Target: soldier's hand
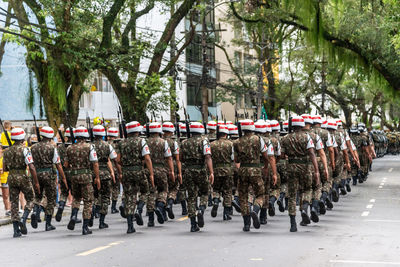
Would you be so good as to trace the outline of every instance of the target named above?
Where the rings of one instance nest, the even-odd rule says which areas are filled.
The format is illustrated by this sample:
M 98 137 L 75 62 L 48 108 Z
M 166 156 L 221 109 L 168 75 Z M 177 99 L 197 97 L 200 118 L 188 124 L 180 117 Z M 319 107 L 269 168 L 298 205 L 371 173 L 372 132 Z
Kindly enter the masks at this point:
M 347 170 L 350 171 L 351 171 L 351 167 L 350 163 L 347 163 L 346 166 Z
M 320 183 L 320 173 L 318 172 L 314 172 L 315 182 L 317 187 Z
M 115 176 L 116 175 L 112 174 L 112 183 L 115 184 L 116 182 Z
M 272 177 L 273 181 L 273 185 L 275 186 L 277 182 L 277 176 L 275 173 Z
M 335 170 L 336 165 L 335 164 L 333 161 L 331 165 L 332 166 L 332 170 Z
M 325 176 L 324 176 L 328 181 L 329 175 L 328 169 L 326 169 L 325 168 L 324 173 Z
M 154 189 L 155 188 L 154 179 L 154 175 L 150 174 L 149 176 L 151 183 L 152 188 Z
M 119 182 L 122 183 L 122 176 L 123 178 L 122 174 L 119 174 Z
M 35 183 L 35 187 L 38 194 L 40 194 L 40 187 L 39 183 Z
M 358 168 L 360 168 L 360 164 L 359 160 L 356 160 L 356 164 Z
M 182 175 L 180 174 L 178 174 L 178 180 L 181 185 L 183 183 L 182 179 Z
M 98 178 L 95 179 L 95 184 L 97 185 L 97 189 L 100 190 L 101 186 L 100 179 Z
M 209 181 L 211 185 L 214 183 L 214 175 L 212 172 L 209 176 Z
M 175 176 L 173 172 L 170 172 L 169 175 L 171 179 L 172 182 L 175 183 Z

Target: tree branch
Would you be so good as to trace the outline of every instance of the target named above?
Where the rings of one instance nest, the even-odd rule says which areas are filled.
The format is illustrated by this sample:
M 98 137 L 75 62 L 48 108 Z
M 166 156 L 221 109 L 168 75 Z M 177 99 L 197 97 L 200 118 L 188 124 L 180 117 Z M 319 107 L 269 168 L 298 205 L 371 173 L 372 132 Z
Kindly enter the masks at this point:
M 101 48 L 109 48 L 111 47 L 112 35 L 111 37 L 112 31 L 112 27 L 115 20 L 118 14 L 123 6 L 125 2 L 125 0 L 115 0 L 107 15 L 104 17 L 103 22 L 103 32 L 102 41 L 100 45 Z

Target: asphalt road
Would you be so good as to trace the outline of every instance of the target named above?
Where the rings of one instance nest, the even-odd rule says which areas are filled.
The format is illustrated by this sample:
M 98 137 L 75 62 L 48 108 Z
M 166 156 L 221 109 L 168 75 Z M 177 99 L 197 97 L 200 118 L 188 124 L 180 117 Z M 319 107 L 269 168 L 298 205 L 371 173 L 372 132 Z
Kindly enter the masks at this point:
M 248 233 L 242 232 L 242 218 L 236 212 L 232 221 L 226 222 L 222 221 L 221 208 L 217 218 L 210 218 L 210 207 L 206 212 L 206 224 L 200 233 L 189 233 L 190 221 L 181 216 L 153 228 L 135 226 L 137 233 L 126 235 L 126 222 L 117 214 L 107 216 L 106 221 L 111 225 L 109 229 L 99 230 L 97 221 L 93 228 L 93 234 L 89 236 L 81 236 L 81 224 L 73 231 L 66 230 L 68 220 L 65 216 L 60 223 L 54 222 L 57 230 L 50 232 L 44 232 L 44 222 L 35 230 L 28 226 L 28 235 L 18 239 L 12 238 L 12 225 L 0 227 L 0 247 L 2 251 L 1 266 L 161 266 L 338 266 L 400 266 L 400 156 L 388 156 L 374 161 L 373 170 L 367 182 L 352 188 L 352 192 L 341 198 L 332 211 L 328 211 L 326 216 L 320 216 L 320 222 L 306 227 L 298 226 L 298 233 L 289 233 L 289 218 L 287 213 L 278 213 L 274 218 L 268 218 L 268 224 L 257 230 L 253 229 Z M 179 205 L 174 212 L 180 214 Z M 296 220 L 300 223 L 300 215 Z

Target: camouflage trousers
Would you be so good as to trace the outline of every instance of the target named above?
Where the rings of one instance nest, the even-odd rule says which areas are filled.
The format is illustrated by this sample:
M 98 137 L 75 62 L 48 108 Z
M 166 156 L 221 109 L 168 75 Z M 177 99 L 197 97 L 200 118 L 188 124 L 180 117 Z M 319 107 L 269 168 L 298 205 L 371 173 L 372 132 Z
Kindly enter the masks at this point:
M 332 185 L 332 179 L 333 181 L 332 174 L 332 168 L 329 162 L 329 161 L 327 162 L 328 166 L 328 178 L 324 176 L 324 169 L 322 163 L 320 164 L 319 165 L 320 178 L 321 182 L 320 181 L 321 187 L 321 193 L 324 192 L 329 193 L 331 189 Z M 317 198 L 320 199 L 320 198 L 321 197 Z
M 120 193 L 120 183 L 116 177 L 116 181 L 114 184 L 112 180 L 111 182 L 112 183 L 111 186 L 111 198 L 113 201 L 117 201 Z
M 232 190 L 232 194 L 237 197 L 238 197 L 238 181 L 239 177 L 237 168 L 234 168 L 233 181 Z
M 64 170 L 64 173 L 66 177 L 67 183 L 69 188 L 67 189 L 64 183 L 61 178 L 62 177 L 59 177 L 59 181 L 60 191 L 59 201 L 61 201 L 66 202 L 68 198 L 70 190 L 71 190 L 71 181 L 69 175 L 68 177 L 69 172 L 68 170 Z
M 53 215 L 54 209 L 56 205 L 57 191 L 56 179 L 56 175 L 51 171 L 47 171 L 45 172 L 38 172 L 37 175 L 40 187 L 40 192 L 39 194 L 36 190 L 35 193 L 34 205 L 41 205 L 43 197 L 45 196 L 47 200 L 47 204 L 44 206 L 44 210 L 46 215 Z
M 206 169 L 197 169 L 185 168 L 184 172 L 183 183 L 187 190 L 188 198 L 187 196 L 188 208 L 188 217 L 195 217 L 196 211 L 197 198 L 200 197 L 200 206 L 207 206 L 209 190 L 209 182 L 207 178 L 207 174 Z
M 21 192 L 23 193 L 26 201 L 25 210 L 31 211 L 33 207 L 34 196 L 34 192 L 32 184 L 29 177 L 24 174 L 13 174 L 11 171 L 8 177 L 9 192 L 11 207 L 11 218 L 12 222 L 20 220 L 19 211 L 19 196 Z
M 242 212 L 241 211 L 242 216 L 250 215 L 250 211 L 248 203 L 249 195 L 249 189 L 251 186 L 255 198 L 253 202 L 254 204 L 260 206 L 258 207 L 263 207 L 265 193 L 264 182 L 261 176 L 256 176 L 258 175 L 253 176 L 241 175 L 239 172 L 238 186 L 239 196 L 239 200 Z
M 124 171 L 123 174 L 122 184 L 123 186 L 123 197 L 125 205 L 125 214 L 129 215 L 133 215 L 136 207 L 137 195 L 139 192 L 147 199 L 148 194 L 149 190 L 149 184 L 146 176 L 145 171 L 141 170 L 139 171 Z
M 333 182 L 339 184 L 342 179 L 344 175 L 344 166 L 342 161 L 339 165 L 336 165 L 335 171 L 333 173 Z
M 214 178 L 214 182 L 212 186 L 213 190 L 212 191 L 212 196 L 213 200 L 215 198 L 220 199 L 222 195 L 223 199 L 223 206 L 226 207 L 231 207 L 232 205 L 232 191 L 233 177 L 231 176 L 215 176 Z
M 102 214 L 106 215 L 108 211 L 108 208 L 110 204 L 111 188 L 112 180 L 110 179 L 103 180 L 105 179 L 101 180 L 101 187 L 98 193 L 98 204 L 100 207 L 99 213 Z M 97 190 L 97 188 L 94 189 Z
M 273 174 L 271 168 L 269 168 L 269 170 L 268 174 L 269 178 L 268 178 L 270 182 L 270 197 L 274 196 L 277 200 L 278 199 L 281 192 L 281 178 L 279 173 L 277 173 L 277 181 L 275 185 L 274 186 L 272 176 Z M 264 202 L 264 206 L 266 205 Z
M 363 173 L 366 174 L 368 173 L 369 169 L 369 160 L 367 154 L 364 152 L 362 152 L 360 158 L 360 167 Z
M 289 202 L 288 206 L 289 210 L 289 215 L 296 215 L 296 198 L 298 192 L 300 197 L 301 202 L 307 202 L 311 203 L 312 195 L 312 176 L 311 165 L 307 164 L 288 164 L 288 184 Z
M 94 192 L 93 185 L 91 182 L 87 183 L 80 183 L 74 182 L 74 179 L 72 179 L 72 185 L 71 192 L 73 196 L 72 208 L 76 208 L 79 209 L 81 200 L 83 200 L 84 205 L 82 215 L 83 213 L 83 219 L 89 219 L 91 218 L 93 202 L 94 200 Z
M 179 179 L 177 177 L 177 173 L 175 173 L 175 182 L 174 182 L 170 179 L 168 179 L 168 194 L 167 199 L 171 199 L 175 200 L 177 197 L 177 196 L 179 189 Z
M 154 180 L 155 188 L 150 188 L 150 193 L 147 204 L 147 210 L 151 212 L 152 211 L 154 211 L 157 202 L 161 202 L 165 204 L 166 204 L 168 192 L 168 174 L 166 169 L 157 167 L 153 169 L 154 173 Z
M 279 175 L 280 183 L 280 192 L 285 194 L 286 196 L 288 193 L 288 183 L 287 164 L 287 160 L 280 160 L 278 164 L 277 165 L 277 171 Z
M 262 178 L 264 186 L 264 190 L 263 205 L 260 207 L 264 208 L 268 208 L 269 200 L 270 196 L 271 178 L 269 175 L 265 176 L 266 175 L 262 175 Z M 256 195 L 253 196 L 257 197 L 256 196 Z M 254 192 L 252 193 L 254 194 Z
M 177 198 L 178 197 L 180 201 L 187 200 L 187 191 L 185 186 L 184 183 L 179 185 L 179 189 L 177 194 Z

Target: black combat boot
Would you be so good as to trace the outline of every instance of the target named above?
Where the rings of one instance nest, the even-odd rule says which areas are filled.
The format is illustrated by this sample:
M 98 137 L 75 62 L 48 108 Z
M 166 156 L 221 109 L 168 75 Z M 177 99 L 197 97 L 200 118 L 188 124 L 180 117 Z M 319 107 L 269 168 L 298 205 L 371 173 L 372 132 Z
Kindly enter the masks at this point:
M 360 184 L 364 182 L 363 173 L 364 172 L 360 171 L 358 173 L 358 181 Z
M 232 218 L 231 219 L 230 213 L 231 207 L 224 207 L 223 215 L 223 219 L 224 221 L 227 220 L 231 220 Z
M 160 202 L 159 203 L 158 201 L 157 206 L 154 211 L 155 211 L 156 217 L 157 215 L 157 220 L 159 224 L 163 224 L 164 222 L 164 215 L 163 217 L 164 209 L 164 203 Z
M 319 210 L 319 214 L 321 215 L 325 215 L 326 213 L 326 209 L 325 204 L 322 198 L 321 196 L 321 198 L 318 202 Z
M 114 214 L 119 213 L 118 209 L 116 209 L 117 200 L 112 200 L 111 210 L 111 214 Z
M 92 212 L 91 217 L 90 217 L 88 225 L 89 227 L 93 227 L 95 214 L 93 213 L 95 212 Z
M 38 212 L 40 208 L 38 205 L 34 205 L 33 210 L 31 216 L 31 224 L 32 228 L 36 229 L 38 226 Z
M 43 206 L 40 205 L 38 208 L 37 213 L 37 222 L 40 223 L 42 222 L 41 217 L 41 213 L 44 209 Z
M 347 193 L 346 189 L 345 188 L 346 180 L 342 179 L 340 183 L 340 187 L 339 185 L 340 190 L 340 194 L 342 195 L 346 195 Z
M 357 178 L 359 177 L 355 176 L 354 176 L 352 177 L 353 181 L 353 186 L 357 185 Z
M 211 215 L 213 218 L 217 217 L 217 213 L 219 205 L 219 200 L 218 198 L 214 198 L 213 201 L 213 206 L 211 211 Z
M 127 218 L 128 229 L 127 230 L 127 234 L 134 233 L 135 231 L 135 229 L 133 223 L 133 215 L 128 215 Z
M 61 221 L 63 212 L 65 205 L 65 201 L 59 201 L 59 204 L 57 212 L 55 218 L 56 221 L 59 222 Z
M 152 211 L 150 212 L 149 210 L 148 215 L 148 225 L 146 226 L 150 227 L 154 227 L 155 223 L 154 225 L 154 211 Z
M 285 210 L 285 208 L 283 202 L 285 197 L 285 193 L 283 192 L 281 192 L 279 197 L 277 201 L 277 202 L 279 209 L 280 212 L 284 212 Z
M 258 205 L 254 205 L 252 211 L 251 210 L 250 215 L 253 221 L 253 226 L 255 229 L 259 229 L 260 227 L 260 223 L 258 215 L 260 211 L 260 207 Z
M 332 197 L 332 193 L 328 194 L 328 195 L 325 201 L 326 206 L 328 210 L 332 210 L 333 206 L 332 199 L 331 201 Z
M 334 183 L 332 189 L 332 198 L 333 202 L 338 202 L 339 200 L 338 185 L 339 184 Z
M 92 231 L 88 228 L 89 226 L 89 219 L 85 219 L 83 220 L 82 235 L 85 235 L 92 234 Z
M 196 217 L 191 217 L 190 219 L 191 223 L 191 227 L 190 232 L 196 232 L 200 231 L 200 229 L 197 224 L 196 219 Z
M 212 196 L 210 193 L 208 196 L 208 207 L 212 207 L 213 205 Z
M 271 217 L 275 216 L 275 206 L 274 206 L 276 201 L 276 197 L 275 196 L 271 196 L 273 197 L 270 197 L 268 209 L 268 215 Z
M 289 198 L 287 197 L 285 197 L 285 211 L 289 210 L 288 209 L 288 204 Z
M 235 208 L 236 212 L 241 213 L 241 209 L 239 200 L 238 196 L 234 196 L 234 198 L 232 202 L 232 206 Z
M 125 213 L 124 202 L 121 202 L 121 206 L 120 204 L 119 209 L 121 217 L 126 218 L 127 218 Z
M 259 219 L 260 220 L 260 224 L 264 225 L 267 224 L 267 209 L 265 208 L 261 208 Z
M 174 219 L 175 217 L 174 212 L 173 214 L 173 209 L 174 201 L 171 197 L 169 200 L 168 198 L 168 202 L 166 210 L 167 210 L 168 215 L 169 219 Z
M 300 223 L 301 226 L 306 226 L 311 223 L 310 219 L 308 215 L 308 211 L 309 203 L 306 201 L 304 201 L 302 207 L 301 215 L 302 219 L 302 221 Z
M 231 207 L 233 206 L 229 207 L 228 211 L 228 215 L 232 216 L 233 214 L 233 207 Z
M 22 234 L 25 235 L 27 234 L 27 231 L 26 222 L 30 212 L 28 209 L 25 209 L 22 217 L 20 222 L 19 223 L 19 227 Z
M 243 217 L 244 224 L 243 231 L 246 232 L 250 231 L 251 218 L 250 215 L 246 215 L 244 216 Z
M 14 238 L 21 237 L 21 235 L 22 235 L 20 230 L 19 227 L 19 223 L 18 221 L 14 221 L 13 224 L 13 229 L 14 231 L 13 236 Z
M 290 232 L 297 232 L 296 216 L 294 215 L 290 215 L 290 222 L 291 226 L 290 228 Z
M 100 206 L 99 205 L 95 205 L 95 210 L 94 208 L 95 213 L 94 214 L 96 219 L 100 217 Z
M 204 213 L 206 209 L 206 207 L 204 205 L 200 205 L 199 207 L 199 211 L 197 213 L 197 219 L 198 225 L 200 228 L 204 227 Z
M 347 178 L 349 179 L 346 179 L 345 185 L 347 192 L 351 193 L 349 192 L 351 192 L 351 188 L 350 184 L 351 178 Z
M 56 229 L 56 227 L 51 224 L 52 219 L 52 215 L 46 215 L 45 218 L 46 223 L 45 230 L 47 231 L 51 231 Z
M 68 229 L 70 230 L 74 230 L 77 219 L 77 217 L 79 209 L 77 208 L 73 208 L 71 212 L 71 217 L 69 222 L 67 226 Z
M 187 204 L 185 200 L 181 200 L 180 204 L 181 202 L 182 211 L 182 215 L 184 216 L 188 215 Z
M 144 224 L 142 216 L 143 208 L 145 204 L 143 201 L 139 201 L 137 207 L 137 209 L 134 216 L 135 216 L 136 223 L 141 226 L 142 225 Z
M 107 223 L 105 223 L 105 219 L 106 215 L 105 214 L 101 214 L 100 212 L 99 225 L 99 229 L 104 229 L 109 227 Z
M 319 221 L 318 213 L 319 201 L 317 200 L 312 200 L 311 213 L 311 219 L 314 223 L 318 223 Z

